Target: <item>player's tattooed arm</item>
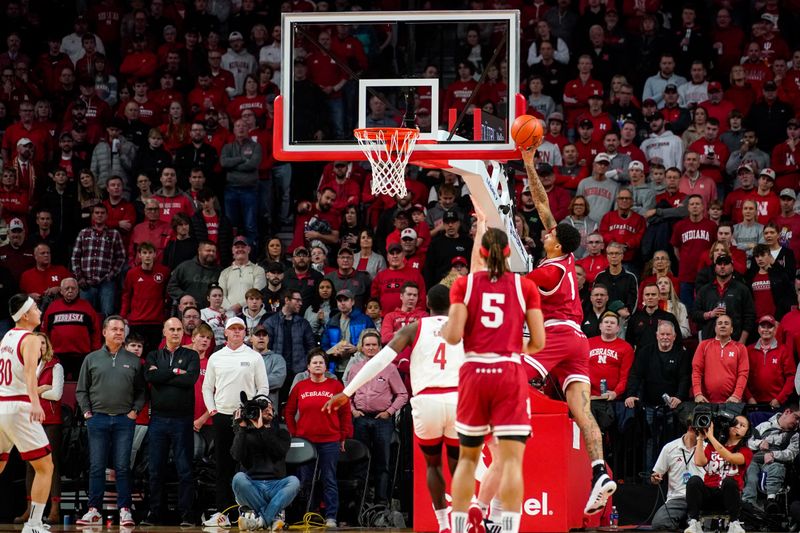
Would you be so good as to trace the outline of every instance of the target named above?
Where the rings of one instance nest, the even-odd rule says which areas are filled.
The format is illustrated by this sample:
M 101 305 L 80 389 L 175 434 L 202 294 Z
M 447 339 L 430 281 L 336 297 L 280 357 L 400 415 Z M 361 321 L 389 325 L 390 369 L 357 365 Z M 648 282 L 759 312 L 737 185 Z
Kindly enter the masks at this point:
M 534 157 L 536 152 L 535 148 L 529 149 L 520 149 L 528 177 L 528 183 L 534 204 L 540 217 L 546 231 L 549 231 L 557 225 L 551 211 L 547 194 L 541 182 L 535 167 Z

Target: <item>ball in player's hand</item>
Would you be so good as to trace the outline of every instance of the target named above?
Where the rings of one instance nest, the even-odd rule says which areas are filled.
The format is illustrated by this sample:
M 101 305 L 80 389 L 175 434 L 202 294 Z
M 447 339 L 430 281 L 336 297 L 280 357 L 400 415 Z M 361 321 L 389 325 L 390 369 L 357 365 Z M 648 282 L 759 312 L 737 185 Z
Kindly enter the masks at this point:
M 520 115 L 513 123 L 511 129 L 511 137 L 519 148 L 524 149 L 537 148 L 541 143 L 544 136 L 544 126 L 541 120 L 531 115 Z

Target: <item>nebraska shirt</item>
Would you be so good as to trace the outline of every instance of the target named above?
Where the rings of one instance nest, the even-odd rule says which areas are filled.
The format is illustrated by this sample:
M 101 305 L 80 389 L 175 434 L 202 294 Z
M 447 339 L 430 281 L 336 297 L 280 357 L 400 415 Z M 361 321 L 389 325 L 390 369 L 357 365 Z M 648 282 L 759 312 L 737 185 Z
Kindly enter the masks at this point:
M 704 452 L 708 462 L 705 466 L 705 474 L 704 481 L 705 485 L 711 488 L 720 488 L 725 478 L 732 477 L 736 482 L 740 491 L 743 490 L 745 474 L 753 456 L 753 452 L 745 445 L 740 448 L 737 452 L 743 454 L 746 462 L 742 465 L 734 465 L 724 460 L 709 442 L 705 444 Z M 733 451 L 733 447 L 725 446 L 728 451 Z
M 671 243 L 678 251 L 679 257 L 679 281 L 686 283 L 694 283 L 698 273 L 698 262 L 696 258 L 708 253 L 712 240 L 716 239 L 717 225 L 706 217 L 697 222 L 693 222 L 687 218 L 677 222 L 673 229 Z
M 605 379 L 607 384 L 607 391 L 614 391 L 619 398 L 625 392 L 629 373 L 634 359 L 634 352 L 632 346 L 624 340 L 617 338 L 611 341 L 606 341 L 600 336 L 589 338 L 589 364 L 592 395 L 601 395 L 600 384 L 601 379 Z

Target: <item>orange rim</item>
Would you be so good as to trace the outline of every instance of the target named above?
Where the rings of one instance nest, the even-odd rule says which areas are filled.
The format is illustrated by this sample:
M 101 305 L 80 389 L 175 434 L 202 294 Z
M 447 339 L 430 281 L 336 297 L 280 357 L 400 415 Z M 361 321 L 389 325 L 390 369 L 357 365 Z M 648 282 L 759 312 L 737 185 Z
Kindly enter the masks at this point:
M 371 127 L 369 128 L 358 128 L 354 129 L 354 134 L 356 137 L 371 141 L 379 139 L 379 134 L 382 133 L 385 140 L 395 135 L 399 137 L 402 135 L 406 138 L 412 135 L 416 137 L 419 133 L 419 129 L 392 127 Z

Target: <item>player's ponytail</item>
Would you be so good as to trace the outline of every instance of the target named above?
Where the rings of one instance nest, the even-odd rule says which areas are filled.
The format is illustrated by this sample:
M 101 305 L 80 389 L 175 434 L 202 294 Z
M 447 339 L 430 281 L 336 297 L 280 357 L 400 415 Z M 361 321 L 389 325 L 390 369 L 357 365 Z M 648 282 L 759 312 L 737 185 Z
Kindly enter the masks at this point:
M 488 228 L 481 239 L 481 254 L 485 260 L 490 279 L 496 279 L 500 277 L 508 271 L 507 258 L 510 253 L 507 235 L 502 230 L 495 228 Z

